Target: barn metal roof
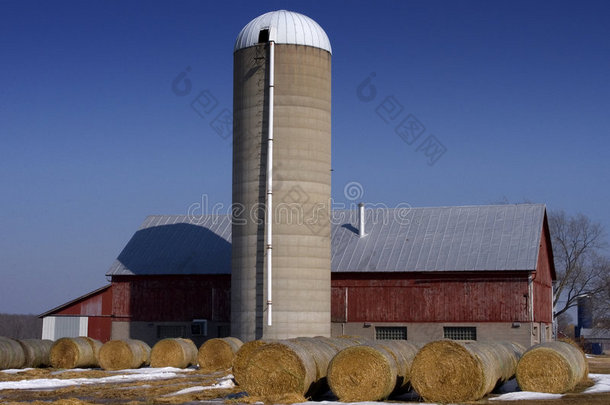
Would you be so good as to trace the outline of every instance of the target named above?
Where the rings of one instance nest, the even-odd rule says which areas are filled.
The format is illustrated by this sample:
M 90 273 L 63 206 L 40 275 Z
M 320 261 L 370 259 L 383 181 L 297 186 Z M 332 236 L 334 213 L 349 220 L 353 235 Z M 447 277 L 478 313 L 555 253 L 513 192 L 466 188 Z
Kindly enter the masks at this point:
M 259 42 L 259 32 L 264 29 L 269 29 L 269 40 L 273 40 L 276 44 L 292 44 L 305 45 L 323 49 L 332 54 L 332 50 L 328 36 L 326 34 L 319 24 L 307 16 L 294 12 L 283 10 L 280 10 L 266 13 L 252 20 L 242 29 L 237 38 L 235 44 L 234 51 L 255 45 Z
M 411 208 L 366 208 L 366 237 L 358 237 L 357 210 L 334 210 L 332 218 L 332 272 L 406 272 L 467 271 L 530 271 L 536 268 L 546 207 L 542 204 L 518 204 L 511 205 Z M 209 215 L 190 219 L 186 216 L 149 216 L 127 245 L 109 270 L 106 275 L 166 274 L 229 274 L 231 270 L 231 224 L 229 215 Z
M 186 216 L 168 215 L 155 215 L 147 217 L 141 227 L 133 236 L 108 271 L 106 275 L 144 275 L 167 274 L 227 274 L 231 272 L 231 223 L 229 215 L 209 215 L 192 218 Z
M 356 224 L 356 211 L 334 212 L 334 216 L 345 216 L 343 220 L 334 221 L 345 225 L 334 226 L 332 230 L 332 269 L 336 272 L 392 272 L 477 271 L 532 270 L 536 268 L 545 210 L 545 206 L 541 204 L 418 208 L 372 209 L 366 210 L 365 229 L 367 236 L 360 238 L 347 224 Z

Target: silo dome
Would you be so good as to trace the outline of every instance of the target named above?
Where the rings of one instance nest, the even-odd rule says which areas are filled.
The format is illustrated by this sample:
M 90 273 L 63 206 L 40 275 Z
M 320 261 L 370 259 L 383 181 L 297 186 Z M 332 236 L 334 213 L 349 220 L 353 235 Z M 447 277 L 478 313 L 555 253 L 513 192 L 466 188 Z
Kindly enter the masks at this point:
M 310 18 L 304 15 L 295 12 L 283 10 L 279 10 L 266 13 L 254 19 L 244 27 L 238 36 L 235 44 L 234 51 L 255 45 L 260 42 L 259 37 L 261 30 L 269 29 L 269 40 L 273 41 L 277 44 L 292 44 L 310 46 L 326 50 L 332 54 L 332 48 L 328 37 L 320 25 Z

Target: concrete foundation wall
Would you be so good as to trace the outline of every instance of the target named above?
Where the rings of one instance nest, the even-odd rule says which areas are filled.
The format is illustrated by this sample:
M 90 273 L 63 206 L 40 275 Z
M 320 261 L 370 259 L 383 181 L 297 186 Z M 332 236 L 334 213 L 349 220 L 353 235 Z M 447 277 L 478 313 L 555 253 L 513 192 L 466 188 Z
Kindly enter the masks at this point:
M 348 335 L 361 336 L 370 339 L 375 339 L 376 333 L 376 327 L 384 326 L 397 327 L 407 327 L 407 340 L 415 342 L 427 342 L 444 338 L 444 326 L 453 326 L 476 327 L 477 341 L 511 341 L 522 344 L 523 346 L 528 347 L 540 342 L 540 331 L 543 331 L 544 340 L 551 340 L 550 330 L 552 329 L 550 324 L 528 323 L 519 323 L 518 328 L 511 323 L 495 323 L 491 322 L 487 323 L 369 323 L 356 322 L 352 323 L 332 323 L 332 336 Z
M 191 329 L 192 322 L 129 322 L 121 321 L 112 323 L 111 339 L 138 339 L 143 341 L 152 346 L 164 337 L 159 334 L 163 332 L 162 328 L 166 326 L 174 329 L 184 331 L 178 336 L 164 336 L 167 337 L 179 337 L 192 339 L 198 348 L 206 340 L 213 338 L 229 336 L 229 330 L 230 324 L 227 322 L 207 322 L 207 335 L 193 335 Z

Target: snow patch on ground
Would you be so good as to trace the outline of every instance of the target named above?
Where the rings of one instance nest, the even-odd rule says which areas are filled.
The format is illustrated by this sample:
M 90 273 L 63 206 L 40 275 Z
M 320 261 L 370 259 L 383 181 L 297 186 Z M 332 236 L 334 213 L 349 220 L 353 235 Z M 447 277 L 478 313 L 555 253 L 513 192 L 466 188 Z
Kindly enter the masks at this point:
M 185 368 L 185 369 L 170 367 L 156 368 L 146 367 L 148 368 L 131 369 L 127 369 L 112 371 L 107 371 L 110 373 L 114 373 L 121 374 L 125 373 L 130 374 L 156 374 L 160 372 L 170 372 L 174 373 L 187 372 L 191 372 L 196 370 L 193 368 Z
M 214 389 L 228 389 L 236 387 L 233 380 L 233 375 L 229 375 L 222 378 L 216 383 L 210 386 L 199 386 L 191 387 L 172 393 L 163 396 L 173 396 L 180 395 L 207 390 Z
M 595 385 L 585 390 L 584 393 L 591 393 L 610 392 L 610 374 L 589 374 L 589 378 L 595 381 Z
M 525 392 L 520 391 L 516 392 L 507 392 L 497 397 L 489 398 L 491 400 L 527 400 L 555 399 L 563 397 L 563 394 L 555 394 L 532 392 Z M 583 391 L 584 394 L 593 393 L 610 392 L 610 374 L 589 374 L 589 378 L 595 382 L 595 385 Z M 516 385 L 513 391 L 519 389 Z
M 184 371 L 180 369 L 168 368 L 159 368 L 157 369 L 141 369 L 138 374 L 119 375 L 99 378 L 52 379 L 40 379 L 0 382 L 0 390 L 9 389 L 53 389 L 77 385 L 105 384 L 110 383 L 122 383 L 140 381 L 145 381 L 175 378 L 178 374 L 176 370 Z
M 489 398 L 489 400 L 503 400 L 507 401 L 520 400 L 531 400 L 554 399 L 562 398 L 563 394 L 554 394 L 534 392 L 522 391 L 518 392 L 514 392 L 506 393 L 494 398 Z
M 0 370 L 2 372 L 8 374 L 16 374 L 30 370 L 34 370 L 31 368 L 26 368 L 24 369 L 12 369 Z

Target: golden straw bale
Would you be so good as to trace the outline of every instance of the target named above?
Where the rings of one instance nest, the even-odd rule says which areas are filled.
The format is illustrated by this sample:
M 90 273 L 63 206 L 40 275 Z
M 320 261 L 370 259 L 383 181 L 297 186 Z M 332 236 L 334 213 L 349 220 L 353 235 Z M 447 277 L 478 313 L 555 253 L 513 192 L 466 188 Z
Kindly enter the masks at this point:
M 577 348 L 568 343 L 560 341 L 542 343 L 532 347 L 525 352 L 518 363 L 516 375 L 519 386 L 523 391 L 530 391 L 550 393 L 564 393 L 573 390 L 577 384 L 587 378 L 587 367 L 585 358 Z
M 264 345 L 268 343 L 268 341 L 262 340 L 254 340 L 243 344 L 236 353 L 233 360 L 232 371 L 233 376 L 236 383 L 241 386 L 244 382 L 247 374 L 246 373 L 247 366 L 253 353 L 259 348 Z
M 397 363 L 398 368 L 397 381 L 394 394 L 404 393 L 410 390 L 411 386 L 410 380 L 411 378 L 411 369 L 413 360 L 419 349 L 420 345 L 416 343 L 407 342 L 406 340 L 381 340 L 377 342 L 385 347 L 394 357 Z
M 315 339 L 320 340 L 324 342 L 328 345 L 336 349 L 338 352 L 346 348 L 359 344 L 354 340 L 349 339 L 345 338 L 332 338 L 316 336 Z
M 374 401 L 386 399 L 394 390 L 397 382 L 398 366 L 395 357 L 382 344 L 371 344 L 349 347 L 339 352 L 331 361 L 328 370 L 328 382 L 332 391 L 342 402 L 361 401 Z
M 127 339 L 123 340 L 112 340 L 102 345 L 99 354 L 99 363 L 102 368 L 106 370 L 136 369 L 141 367 L 146 364 L 150 355 L 150 347 L 145 343 L 139 340 Z
M 4 337 L 0 337 L 0 369 L 14 369 L 23 367 L 26 361 L 25 354 L 23 349 L 19 342 L 16 340 Z
M 246 376 L 246 370 L 252 356 L 255 351 L 267 344 L 271 342 L 267 340 L 254 340 L 244 343 L 236 353 L 233 361 L 232 372 L 235 381 L 238 385 L 242 385 L 245 380 Z
M 502 376 L 501 363 L 493 345 L 475 342 L 471 343 L 465 343 L 448 340 L 442 340 L 429 343 L 422 347 L 414 358 L 411 373 L 411 383 L 420 396 L 427 401 L 444 403 L 451 402 L 476 401 L 492 391 Z
M 145 342 L 141 340 L 136 340 L 136 341 L 141 347 L 141 351 L 144 357 L 142 359 L 142 366 L 148 366 L 150 365 L 151 353 L 151 347 Z
M 89 343 L 93 351 L 96 362 L 95 366 L 99 366 L 99 353 L 103 344 L 98 340 L 85 336 L 83 336 Z
M 291 393 L 295 393 L 306 396 L 316 381 L 318 372 L 314 358 L 305 347 L 293 341 L 278 341 L 261 346 L 255 350 L 251 357 L 246 369 L 246 377 L 242 382 L 242 386 L 250 396 L 266 397 Z
M 585 381 L 588 379 L 589 369 L 589 363 L 586 355 L 582 347 L 579 343 L 572 339 L 568 338 L 561 338 L 563 339 L 559 339 L 559 341 L 568 343 L 574 347 L 578 349 L 578 350 L 581 354 L 584 360 L 585 364 L 585 376 L 583 381 Z
M 84 337 L 67 338 L 67 337 L 57 340 L 53 345 L 50 352 L 50 364 L 55 368 L 98 367 L 98 362 L 94 353 L 97 341 Z
M 228 337 L 226 338 L 216 338 L 210 339 L 203 343 L 198 352 L 198 363 L 201 370 L 208 372 L 213 372 L 226 370 L 231 368 L 236 353 L 244 343 L 240 340 L 233 337 Z
M 500 382 L 502 383 L 507 381 L 515 376 L 517 365 L 521 357 L 526 350 L 523 346 L 517 343 L 505 341 L 501 341 L 499 342 L 490 342 L 489 344 L 493 345 L 497 356 L 499 356 L 499 360 L 501 367 L 501 375 Z
M 329 345 L 325 340 L 317 338 L 299 337 L 301 338 L 291 339 L 291 340 L 304 347 L 313 358 L 316 365 L 316 381 L 326 377 L 328 366 L 333 357 L 337 354 L 338 350 L 333 346 Z
M 197 363 L 197 349 L 192 340 L 179 338 L 167 338 L 156 343 L 151 350 L 150 361 L 151 367 L 169 367 L 184 368 Z
M 50 365 L 50 352 L 54 342 L 50 340 L 32 339 L 23 339 L 18 341 L 22 348 L 25 356 L 25 361 L 23 367 L 28 368 L 35 368 L 46 367 Z

